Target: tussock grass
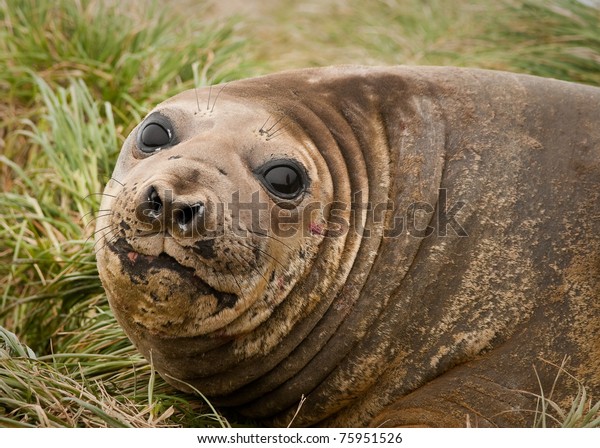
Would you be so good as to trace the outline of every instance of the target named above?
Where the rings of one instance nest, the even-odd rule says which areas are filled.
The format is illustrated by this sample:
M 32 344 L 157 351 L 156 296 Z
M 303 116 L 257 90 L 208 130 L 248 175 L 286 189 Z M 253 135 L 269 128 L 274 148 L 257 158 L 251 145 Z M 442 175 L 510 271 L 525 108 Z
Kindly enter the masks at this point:
M 17 0 L 0 2 L 0 80 L 0 90 L 7 102 L 0 109 L 0 178 L 0 318 L 0 426 L 220 426 L 224 423 L 199 399 L 191 401 L 166 384 L 132 346 L 113 317 L 97 276 L 92 234 L 103 188 L 109 177 L 124 136 L 151 105 L 181 89 L 247 75 L 253 64 L 245 63 L 239 51 L 245 39 L 234 35 L 235 22 L 213 23 L 187 22 L 185 17 L 174 16 L 156 4 L 130 4 L 126 9 L 117 3 Z
M 204 426 L 213 425 L 218 421 L 214 415 L 204 414 L 200 404 L 173 393 L 170 389 L 156 384 L 154 371 L 141 357 L 131 353 L 130 348 L 126 346 L 114 351 L 110 356 L 91 352 L 36 357 L 32 350 L 21 343 L 14 334 L 0 327 L 0 381 L 0 426 L 23 427 L 38 426 L 51 427 L 165 427 L 195 424 Z
M 565 366 L 570 358 L 566 355 L 561 364 L 561 366 L 542 359 L 542 361 L 551 366 L 558 368 L 553 387 L 549 391 L 545 391 L 541 384 L 539 394 L 533 394 L 524 390 L 524 394 L 530 394 L 535 396 L 537 401 L 537 406 L 534 412 L 534 418 L 533 427 L 542 428 L 552 427 L 571 428 L 593 428 L 600 427 L 600 401 L 593 402 L 593 397 L 589 397 L 586 387 L 574 376 L 566 370 Z M 561 376 L 565 376 L 571 381 L 577 383 L 577 394 L 573 397 L 569 407 L 562 403 L 557 403 L 553 398 L 554 389 Z M 539 375 L 534 368 L 535 374 L 539 381 Z
M 113 317 L 97 276 L 92 233 L 103 186 L 109 178 L 122 140 L 152 105 L 185 88 L 239 78 L 269 70 L 336 63 L 437 64 L 470 65 L 523 71 L 600 85 L 598 11 L 567 0 L 517 2 L 414 0 L 272 2 L 268 7 L 274 22 L 246 17 L 233 20 L 212 20 L 204 7 L 195 11 L 192 21 L 178 9 L 151 2 L 0 0 L 0 177 L 0 426 L 228 426 L 201 398 L 182 395 L 164 382 L 132 346 Z M 581 419 L 561 413 L 547 401 L 544 408 L 560 421 L 598 426 L 598 404 L 594 405 L 583 389 L 573 404 Z
M 478 56 L 485 55 L 488 60 L 485 65 L 490 68 L 519 71 L 536 75 L 595 85 L 600 85 L 600 21 L 600 7 L 592 8 L 576 0 L 555 0 L 547 2 L 529 0 L 524 2 L 511 1 L 503 13 L 496 16 L 486 27 L 482 49 L 478 52 Z
M 481 0 L 430 0 L 425 2 L 417 0 L 352 0 L 329 2 L 297 2 L 286 0 L 272 12 L 280 25 L 261 24 L 263 19 L 258 20 L 260 33 L 257 49 L 259 57 L 268 59 L 272 67 L 279 69 L 309 65 L 362 64 L 456 65 L 514 71 L 596 85 L 600 85 L 600 11 L 575 0 L 505 0 L 501 1 Z
M 367 2 L 354 0 L 305 4 L 288 0 L 277 12 L 280 21 L 287 24 L 290 29 L 289 33 L 280 36 L 275 29 L 274 36 L 268 36 L 265 40 L 272 38 L 281 40 L 281 46 L 287 50 L 283 53 L 275 55 L 273 62 L 278 66 L 328 65 L 333 63 L 340 64 L 388 64 L 461 65 L 462 56 L 460 50 L 473 48 L 469 38 L 482 31 L 483 25 L 476 22 L 479 12 L 500 8 L 496 2 L 459 0 L 450 1 L 432 0 L 425 2 L 417 0 L 375 0 Z
M 52 89 L 58 86 L 67 87 L 77 80 L 81 80 L 88 88 L 92 97 L 110 103 L 118 123 L 120 134 L 127 134 L 132 126 L 147 109 L 147 105 L 156 103 L 178 91 L 198 85 L 211 84 L 252 74 L 253 65 L 245 60 L 243 49 L 247 41 L 237 36 L 238 23 L 232 20 L 221 22 L 209 22 L 198 19 L 189 20 L 154 1 L 129 2 L 123 4 L 98 0 L 83 0 L 75 2 L 70 0 L 0 0 L 0 93 L 9 103 L 0 107 L 0 121 L 7 131 L 1 137 L 6 139 L 3 150 L 8 157 L 22 165 L 28 165 L 37 155 L 29 154 L 30 148 L 16 130 L 20 130 L 22 118 L 27 117 L 37 120 L 36 114 L 40 109 L 40 84 L 35 78 L 40 78 Z M 204 3 L 195 3 L 200 9 Z
M 56 93 L 40 78 L 34 77 L 44 106 L 37 123 L 28 120 L 24 123 L 27 129 L 19 132 L 36 150 L 36 161 L 23 169 L 11 164 L 7 156 L 0 156 L 0 160 L 15 169 L 16 175 L 11 192 L 0 195 L 0 204 L 6 212 L 0 213 L 0 238 L 10 257 L 0 268 L 1 278 L 5 281 L 0 314 L 8 325 L 13 323 L 15 330 L 24 335 L 35 351 L 45 352 L 52 337 L 57 331 L 80 326 L 80 309 L 87 310 L 89 306 L 81 308 L 81 297 L 96 298 L 103 293 L 98 282 L 90 237 L 93 227 L 82 224 L 86 216 L 89 223 L 98 207 L 99 196 L 94 193 L 102 192 L 104 180 L 109 176 L 118 144 L 115 125 L 109 104 L 105 103 L 101 109 L 80 79 L 67 88 L 58 87 Z
M 538 396 L 538 407 L 535 414 L 534 427 L 540 427 L 585 428 L 595 428 L 600 427 L 600 401 L 594 402 L 592 397 L 589 397 L 586 389 L 584 385 L 578 383 L 578 393 L 573 399 L 570 407 L 566 407 L 550 399 L 543 396 Z
M 126 6 L 116 2 L 59 0 L 55 1 L 3 0 L 0 4 L 0 20 L 4 24 L 0 47 L 7 70 L 2 76 L 3 84 L 8 85 L 12 95 L 32 101 L 37 93 L 26 73 L 32 70 L 50 84 L 63 83 L 65 79 L 78 78 L 93 88 L 94 96 L 110 102 L 118 111 L 156 101 L 172 93 L 175 86 L 193 79 L 192 64 L 197 63 L 202 67 L 202 83 L 215 82 L 225 78 L 239 76 L 242 62 L 239 51 L 244 41 L 236 38 L 234 24 L 199 23 L 176 15 L 171 8 L 159 6 L 158 2 L 128 2 Z

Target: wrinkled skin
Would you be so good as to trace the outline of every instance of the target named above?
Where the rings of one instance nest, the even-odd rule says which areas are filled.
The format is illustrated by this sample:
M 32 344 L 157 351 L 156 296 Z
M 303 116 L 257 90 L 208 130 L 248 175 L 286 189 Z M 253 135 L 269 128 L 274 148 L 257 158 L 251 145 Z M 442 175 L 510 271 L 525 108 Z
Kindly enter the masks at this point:
M 98 270 L 116 317 L 136 346 L 168 381 L 182 390 L 199 389 L 217 406 L 229 407 L 271 425 L 288 425 L 303 394 L 306 399 L 293 425 L 358 426 L 373 425 L 466 426 L 531 426 L 540 389 L 561 404 L 576 394 L 578 385 L 566 372 L 583 382 L 596 398 L 600 387 L 600 89 L 536 77 L 469 69 L 411 67 L 335 67 L 288 72 L 180 93 L 155 108 L 170 125 L 173 139 L 165 148 L 146 154 L 138 148 L 142 122 L 125 142 L 101 207 L 112 211 L 97 221 Z M 267 190 L 258 173 L 273 160 L 293 160 L 307 173 L 300 196 L 282 200 Z M 205 223 L 193 229 L 174 223 L 193 206 L 223 231 L 215 235 Z M 253 204 L 247 213 L 222 212 L 237 193 L 241 201 Z M 293 233 L 277 233 L 286 217 L 296 217 Z M 162 222 L 139 212 L 150 203 L 156 214 L 166 213 Z M 257 214 L 259 202 L 267 212 Z

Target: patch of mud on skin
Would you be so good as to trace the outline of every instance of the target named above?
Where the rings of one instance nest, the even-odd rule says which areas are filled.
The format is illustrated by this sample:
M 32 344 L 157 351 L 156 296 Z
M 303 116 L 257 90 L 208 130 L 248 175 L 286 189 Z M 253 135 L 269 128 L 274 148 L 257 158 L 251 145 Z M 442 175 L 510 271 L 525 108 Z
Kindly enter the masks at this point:
M 184 266 L 179 263 L 172 257 L 164 253 L 157 256 L 149 256 L 136 252 L 122 237 L 113 244 L 109 246 L 110 250 L 119 257 L 124 273 L 128 275 L 131 281 L 132 285 L 147 285 L 149 277 L 165 269 L 171 271 L 175 274 L 184 282 L 189 284 L 197 293 L 197 297 L 208 295 L 214 296 L 218 302 L 218 311 L 227 308 L 233 308 L 239 299 L 237 295 L 216 290 L 196 276 L 194 269 Z

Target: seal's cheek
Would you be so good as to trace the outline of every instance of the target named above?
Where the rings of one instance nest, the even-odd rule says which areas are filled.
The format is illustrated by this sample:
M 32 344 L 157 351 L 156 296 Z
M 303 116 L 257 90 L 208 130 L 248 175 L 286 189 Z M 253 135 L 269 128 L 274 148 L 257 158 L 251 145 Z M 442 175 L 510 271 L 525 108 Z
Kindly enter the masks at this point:
M 228 312 L 235 312 L 238 296 L 217 291 L 197 277 L 192 269 L 184 267 L 169 255 L 148 256 L 133 252 L 113 252 L 106 255 L 108 269 L 104 269 L 101 275 L 103 283 L 108 293 L 110 303 L 120 324 L 125 328 L 127 334 L 136 344 L 146 336 L 150 336 L 168 339 L 182 337 L 194 337 L 211 332 L 219 328 L 219 316 Z

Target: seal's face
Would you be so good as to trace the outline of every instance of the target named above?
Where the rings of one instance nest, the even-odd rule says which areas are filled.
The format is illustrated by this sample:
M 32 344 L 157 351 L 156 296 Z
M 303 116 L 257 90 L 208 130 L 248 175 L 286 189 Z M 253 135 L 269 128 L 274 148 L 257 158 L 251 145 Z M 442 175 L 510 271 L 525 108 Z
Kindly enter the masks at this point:
M 101 214 L 97 227 L 98 262 L 100 275 L 117 318 L 130 337 L 147 357 L 152 356 L 159 369 L 169 373 L 167 358 L 175 358 L 183 340 L 203 351 L 248 334 L 267 319 L 307 271 L 323 238 L 324 221 L 322 209 L 305 205 L 330 202 L 331 180 L 311 142 L 289 123 L 282 122 L 277 116 L 223 95 L 205 111 L 199 106 L 195 92 L 186 92 L 160 105 L 139 124 L 125 142 L 112 179 L 106 189 Z M 271 330 L 255 341 L 254 350 L 259 350 L 275 332 Z M 299 311 L 315 305 L 306 297 L 295 305 Z

